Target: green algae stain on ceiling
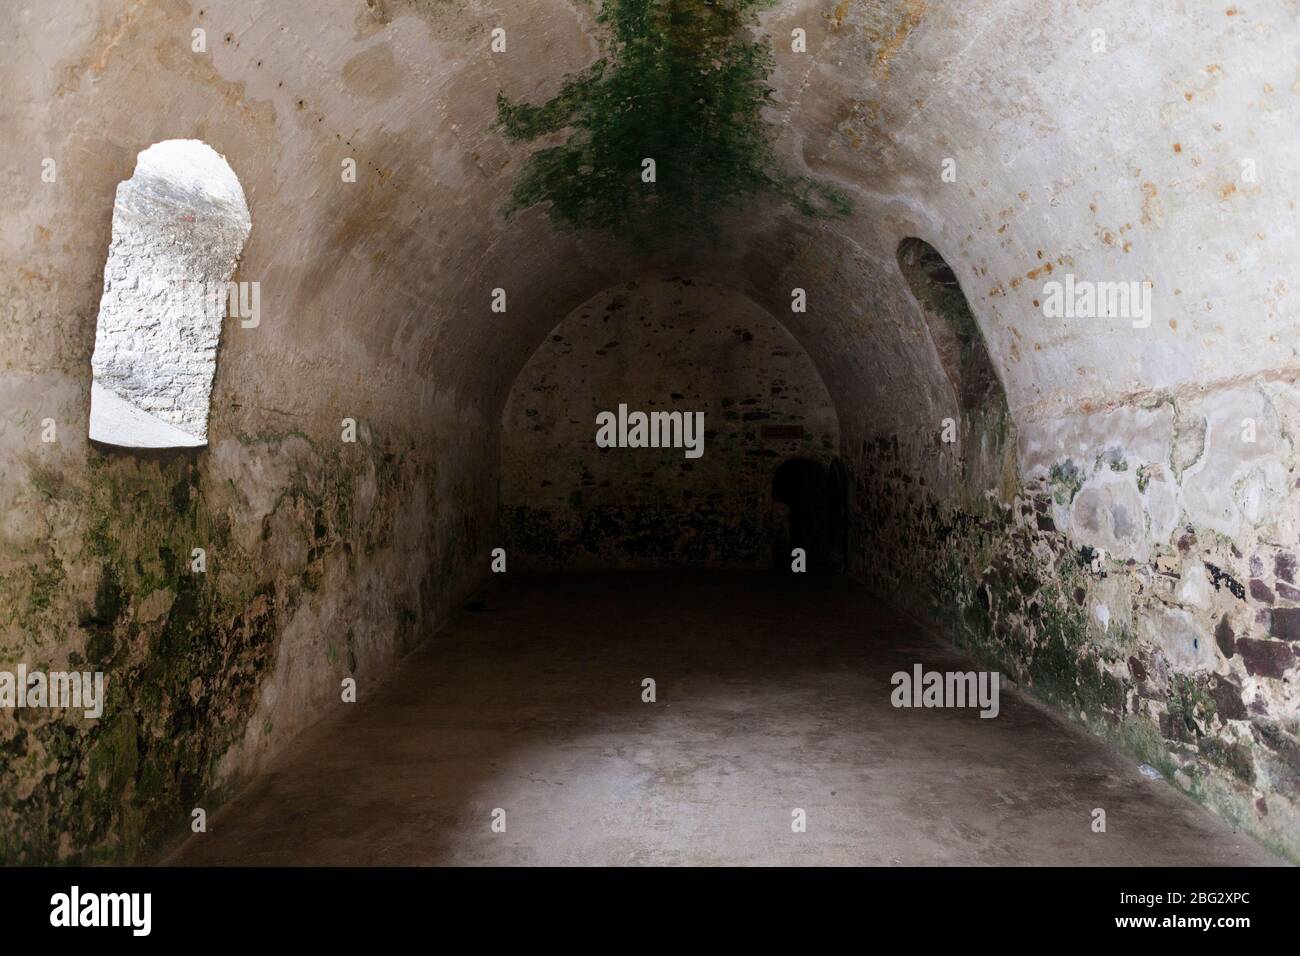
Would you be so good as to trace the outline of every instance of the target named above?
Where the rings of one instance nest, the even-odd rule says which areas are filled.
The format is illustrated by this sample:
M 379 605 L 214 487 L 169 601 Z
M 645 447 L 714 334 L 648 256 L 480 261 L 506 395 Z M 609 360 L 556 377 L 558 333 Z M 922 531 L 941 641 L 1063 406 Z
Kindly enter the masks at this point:
M 838 189 L 807 177 L 789 175 L 780 169 L 772 150 L 770 125 L 761 114 L 772 92 L 766 81 L 774 63 L 768 43 L 751 39 L 747 30 L 770 0 L 605 0 L 598 18 L 611 29 L 607 55 L 579 73 L 568 75 L 558 95 L 540 105 L 511 101 L 499 93 L 497 127 L 512 141 L 528 141 L 569 131 L 565 142 L 533 152 L 514 186 L 505 215 L 549 201 L 552 221 L 565 226 L 617 231 L 641 243 L 686 232 L 711 231 L 717 212 L 764 194 L 780 198 L 804 215 L 828 218 L 847 217 L 852 204 Z M 653 182 L 644 180 L 646 159 L 654 159 Z

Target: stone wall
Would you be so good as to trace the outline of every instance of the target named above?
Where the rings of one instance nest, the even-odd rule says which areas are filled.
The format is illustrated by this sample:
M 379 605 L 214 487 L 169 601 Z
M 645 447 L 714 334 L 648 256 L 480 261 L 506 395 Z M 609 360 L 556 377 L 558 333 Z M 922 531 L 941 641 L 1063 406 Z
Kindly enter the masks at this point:
M 739 294 L 688 279 L 646 279 L 606 291 L 586 303 L 559 324 L 521 372 L 505 409 L 502 426 L 502 509 L 510 550 L 527 564 L 608 567 L 651 566 L 684 562 L 717 566 L 764 566 L 771 561 L 772 478 L 780 462 L 799 456 L 826 463 L 839 452 L 838 424 L 831 398 L 806 353 L 772 316 Z M 631 411 L 703 412 L 705 432 L 702 456 L 690 459 L 681 448 L 597 448 L 597 414 L 617 410 L 622 403 Z
M 1300 591 L 1296 584 L 1300 506 L 1293 439 L 1300 424 L 1297 380 L 1283 377 L 1204 393 L 1162 394 L 1067 419 L 1029 421 L 1000 444 L 1015 479 L 994 487 L 964 487 L 965 459 L 916 434 L 879 435 L 861 442 L 856 459 L 858 568 L 865 580 L 886 593 L 906 595 L 991 666 L 1165 775 L 1176 785 L 1291 858 L 1300 858 L 1300 698 Z M 940 478 L 928 486 L 915 477 L 927 472 Z
M 325 86 L 295 74 L 305 61 L 268 19 L 250 35 L 244 17 L 270 8 L 64 1 L 31 7 L 5 6 L 0 73 L 12 95 L 3 121 L 4 219 L 0 248 L 0 669 L 103 671 L 107 702 L 101 718 L 49 708 L 0 708 L 0 862 L 138 861 L 188 826 L 194 807 L 213 812 L 229 791 L 281 753 L 297 732 L 342 706 L 341 681 L 353 677 L 362 702 L 415 642 L 430 636 L 485 574 L 495 503 L 498 419 L 412 354 L 411 337 L 428 333 L 438 306 L 411 288 L 412 273 L 372 244 L 389 242 L 403 211 L 423 205 L 404 177 L 391 175 L 401 156 L 335 133 L 353 127 L 355 102 L 373 104 L 374 76 L 336 95 L 342 107 L 313 99 Z M 220 333 L 205 448 L 164 452 L 114 449 L 88 442 L 93 350 L 118 186 L 131 178 L 141 151 L 166 139 L 201 139 L 225 157 L 245 191 L 251 226 L 233 281 L 260 282 L 260 324 L 250 329 L 229 318 Z M 360 5 L 302 19 L 338 31 L 340 56 L 365 41 L 366 9 Z M 363 170 L 353 184 L 339 175 L 345 155 Z M 196 27 L 208 33 L 205 53 L 190 47 Z M 425 45 L 428 30 L 417 20 L 406 27 Z M 356 442 L 344 441 L 343 419 L 356 422 Z M 204 549 L 205 570 L 194 571 L 194 548 Z

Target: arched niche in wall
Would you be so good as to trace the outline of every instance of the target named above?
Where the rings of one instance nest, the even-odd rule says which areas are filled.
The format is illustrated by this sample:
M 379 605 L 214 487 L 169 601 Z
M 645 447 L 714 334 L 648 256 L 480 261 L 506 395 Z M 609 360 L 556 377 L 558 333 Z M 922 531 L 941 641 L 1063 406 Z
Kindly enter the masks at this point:
M 139 152 L 133 177 L 118 184 L 113 210 L 112 234 L 96 328 L 89 433 L 93 441 L 130 448 L 177 448 L 205 446 L 219 339 L 235 268 L 252 226 L 241 183 L 225 159 L 209 146 L 198 140 L 165 140 Z
M 906 238 L 900 243 L 897 252 L 900 268 L 923 313 L 944 370 L 956 390 L 963 413 L 977 409 L 1002 389 L 981 331 L 953 270 L 935 248 L 919 238 Z
M 969 490 L 977 495 L 993 487 L 1014 483 L 1015 468 L 1013 426 L 1004 388 L 993 362 L 982 331 L 953 269 L 935 247 L 918 238 L 912 237 L 902 239 L 896 252 L 900 270 L 921 310 L 944 372 L 953 385 L 960 418 L 962 470 Z

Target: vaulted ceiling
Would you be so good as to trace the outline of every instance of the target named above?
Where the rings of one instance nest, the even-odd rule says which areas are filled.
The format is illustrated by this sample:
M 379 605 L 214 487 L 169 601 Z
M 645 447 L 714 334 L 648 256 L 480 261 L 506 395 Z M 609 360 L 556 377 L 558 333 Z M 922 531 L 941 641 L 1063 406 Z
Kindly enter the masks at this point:
M 97 290 L 81 278 L 103 267 L 113 190 L 153 141 L 200 138 L 226 157 L 245 187 L 254 225 L 238 276 L 261 281 L 265 320 L 259 335 L 225 341 L 217 388 L 242 395 L 234 416 L 265 409 L 311 417 L 322 395 L 270 367 L 325 380 L 381 417 L 450 402 L 494 423 L 514 376 L 550 327 L 594 292 L 648 272 L 684 272 L 737 289 L 782 318 L 818 364 L 848 427 L 869 431 L 935 421 L 950 400 L 938 361 L 894 258 L 900 239 L 919 235 L 945 254 L 971 302 L 1018 420 L 1052 417 L 1164 389 L 1177 390 L 1292 366 L 1297 361 L 1300 71 L 1294 0 L 1229 3 L 1003 0 L 732 3 L 721 21 L 714 5 L 678 0 L 671 21 L 646 24 L 634 0 L 600 6 L 577 0 L 512 3 L 397 0 L 131 3 L 54 0 L 5 6 L 3 30 L 21 39 L 1 67 L 10 144 L 3 154 L 7 315 L 41 315 L 40 327 L 11 328 L 7 362 L 66 371 L 82 366 L 92 337 Z M 1154 295 L 1151 327 L 1045 318 L 1042 284 L 1066 273 L 1098 281 L 1150 281 Z M 659 195 L 682 214 L 596 207 L 640 186 L 639 169 L 600 179 L 643 139 L 661 155 Z M 577 174 L 537 178 L 529 157 L 579 136 L 568 123 L 599 128 L 603 144 L 572 160 Z M 587 115 L 559 120 L 568 76 L 584 79 Z M 69 188 L 45 193 L 31 172 L 53 155 Z M 662 90 L 665 81 L 717 98 L 683 121 L 683 90 Z M 771 89 L 764 103 L 733 93 L 747 83 Z M 792 288 L 807 290 L 807 312 L 790 311 Z M 494 288 L 508 291 L 507 312 L 489 309 Z M 596 197 L 587 222 L 563 215 Z M 690 197 L 672 199 L 670 185 L 690 177 Z M 32 30 L 30 20 L 57 17 L 60 30 Z M 358 166 L 355 184 L 340 175 L 347 158 Z M 206 51 L 193 50 L 194 29 L 205 30 Z M 504 29 L 505 50 L 493 52 L 494 28 Z

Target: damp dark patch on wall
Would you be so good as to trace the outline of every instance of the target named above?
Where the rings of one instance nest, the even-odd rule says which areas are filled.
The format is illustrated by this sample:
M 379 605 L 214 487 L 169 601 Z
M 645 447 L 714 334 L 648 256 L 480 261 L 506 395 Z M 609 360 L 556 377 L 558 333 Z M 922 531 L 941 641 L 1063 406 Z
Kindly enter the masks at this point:
M 213 477 L 212 450 L 187 455 L 143 456 L 88 448 L 83 462 L 41 492 L 34 518 L 68 527 L 69 533 L 0 571 L 0 609 L 15 637 L 0 667 L 104 673 L 104 708 L 98 719 L 52 707 L 0 711 L 0 858 L 10 863 L 118 863 L 143 859 L 185 828 L 195 807 L 212 811 L 227 795 L 229 783 L 218 770 L 223 757 L 244 738 L 265 680 L 274 673 L 278 641 L 300 605 L 314 601 L 324 618 L 347 594 L 319 593 L 324 582 L 350 578 L 360 562 L 392 545 L 400 511 L 413 494 L 422 467 L 411 451 L 317 441 L 295 434 L 240 439 L 238 456 L 246 452 L 268 471 L 282 474 L 275 485 L 242 486 Z M 420 597 L 394 586 L 395 622 L 372 623 L 368 641 L 413 642 Z M 346 662 L 322 660 L 311 665 L 343 675 Z M 196 571 L 194 548 L 203 548 L 203 571 Z M 265 494 L 264 507 L 249 503 Z
M 1166 650 L 1130 630 L 1137 617 L 1122 610 L 1149 597 L 1149 577 L 1137 563 L 1108 557 L 1040 520 L 1050 512 L 1053 496 L 1072 483 L 1055 476 L 1023 481 L 1010 496 L 991 490 L 981 500 L 955 504 L 904 478 L 915 471 L 914 448 L 898 436 L 880 436 L 865 443 L 853 469 L 857 492 L 853 525 L 857 574 L 874 589 L 919 607 L 949 637 L 980 660 L 1140 762 L 1155 768 L 1179 788 L 1255 834 L 1263 844 L 1295 860 L 1296 848 L 1266 827 L 1269 805 L 1277 814 L 1300 780 L 1300 743 L 1257 694 L 1250 701 L 1238 676 L 1210 671 L 1182 671 Z M 1285 639 L 1238 637 L 1224 615 L 1208 638 L 1225 657 L 1248 653 L 1247 671 L 1258 678 L 1280 680 L 1295 660 Z M 1230 589 L 1230 575 L 1209 564 L 1214 586 Z M 1099 622 L 1092 611 L 1104 605 L 1116 609 L 1116 619 Z M 1280 664 L 1268 653 L 1279 651 Z
M 777 196 L 808 217 L 847 217 L 852 203 L 840 190 L 812 178 L 788 175 L 778 167 L 771 145 L 771 130 L 761 114 L 772 92 L 766 81 L 774 63 L 768 44 L 747 35 L 766 0 L 606 0 L 598 17 L 611 31 L 606 55 L 581 72 L 567 77 L 558 95 L 539 106 L 498 97 L 498 128 L 511 140 L 528 142 L 569 131 L 564 143 L 540 149 L 529 157 L 506 206 L 506 215 L 549 201 L 552 221 L 571 227 L 615 230 L 642 244 L 685 232 L 710 231 L 719 210 L 763 194 Z M 653 183 L 642 179 L 647 158 L 655 163 Z
M 732 502 L 702 502 L 689 511 L 676 507 L 631 507 L 606 504 L 585 509 L 579 503 L 572 513 L 520 506 L 507 509 L 503 517 L 512 545 L 534 562 L 539 559 L 552 566 L 565 565 L 620 566 L 650 565 L 751 566 L 764 564 L 770 534 L 763 519 L 764 501 L 753 500 L 750 511 L 734 507 Z

